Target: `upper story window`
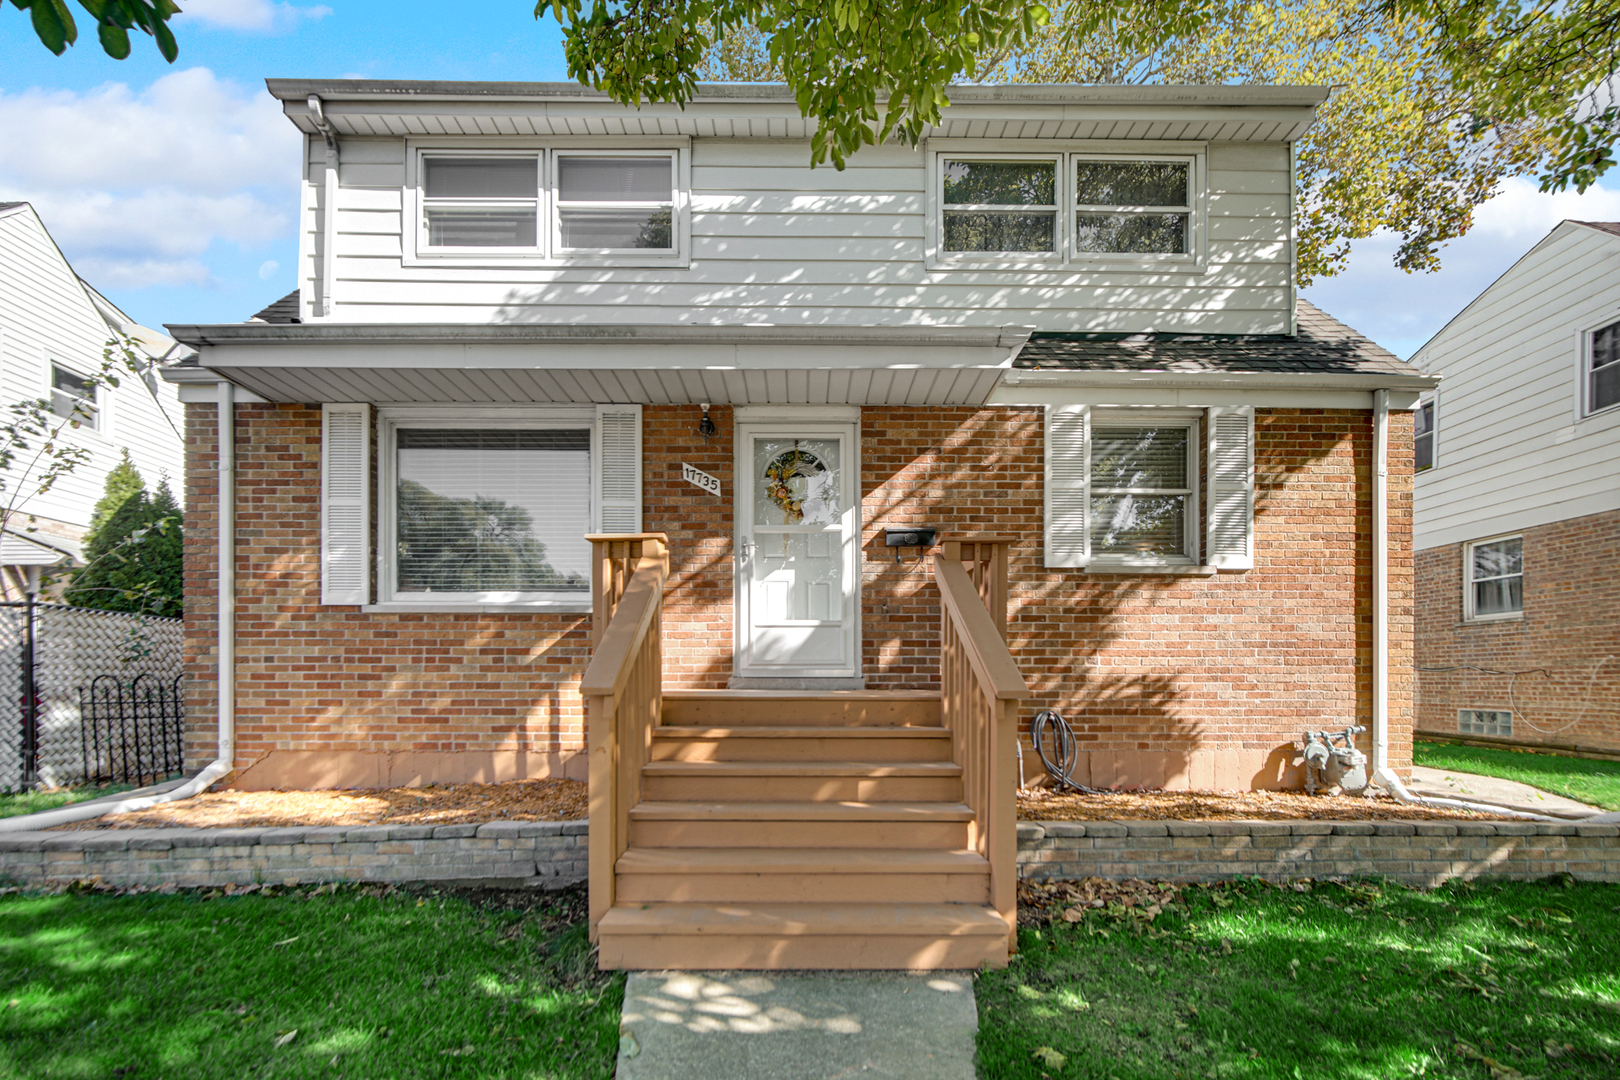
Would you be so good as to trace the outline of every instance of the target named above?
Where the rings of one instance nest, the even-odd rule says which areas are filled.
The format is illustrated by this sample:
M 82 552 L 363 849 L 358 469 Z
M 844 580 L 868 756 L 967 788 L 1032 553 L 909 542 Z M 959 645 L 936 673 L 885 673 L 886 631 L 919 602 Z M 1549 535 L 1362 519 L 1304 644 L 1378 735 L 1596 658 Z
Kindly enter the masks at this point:
M 1435 401 L 1431 399 L 1422 402 L 1414 414 L 1414 463 L 1415 471 L 1425 471 L 1435 466 Z
M 1522 536 L 1510 536 L 1469 543 L 1464 546 L 1464 571 L 1465 575 L 1464 616 L 1466 621 L 1486 620 L 1519 617 L 1523 611 L 1523 586 L 1524 564 Z
M 1104 269 L 1198 270 L 1202 265 L 1202 152 L 1155 155 L 1029 152 L 1004 154 L 938 149 L 931 159 L 933 217 L 929 224 L 929 265 L 934 268 L 1063 270 Z
M 1129 160 L 1077 157 L 1074 162 L 1076 202 L 1076 252 L 1110 253 L 1186 254 L 1190 249 L 1192 163 L 1188 161 Z
M 943 162 L 942 247 L 946 252 L 992 252 L 1051 253 L 1057 250 L 1057 161 L 1010 161 L 946 157 Z
M 99 431 L 101 427 L 101 411 L 98 404 L 98 391 L 96 386 L 86 377 L 53 363 L 51 367 L 51 409 L 54 414 L 65 419 L 77 420 L 82 427 Z
M 1615 322 L 1591 332 L 1588 336 L 1588 345 L 1584 376 L 1586 384 L 1586 413 L 1592 413 L 1620 404 L 1620 322 Z
M 540 199 L 539 158 L 533 154 L 514 156 L 454 156 L 424 155 L 422 162 L 423 221 L 428 248 L 537 248 Z
M 525 150 L 466 149 L 422 146 L 414 148 L 414 177 L 408 181 L 407 202 L 415 201 L 418 223 L 407 239 L 406 261 L 427 260 L 463 265 L 491 264 L 653 266 L 686 265 L 689 243 L 682 150 L 676 149 L 592 149 L 540 148 Z

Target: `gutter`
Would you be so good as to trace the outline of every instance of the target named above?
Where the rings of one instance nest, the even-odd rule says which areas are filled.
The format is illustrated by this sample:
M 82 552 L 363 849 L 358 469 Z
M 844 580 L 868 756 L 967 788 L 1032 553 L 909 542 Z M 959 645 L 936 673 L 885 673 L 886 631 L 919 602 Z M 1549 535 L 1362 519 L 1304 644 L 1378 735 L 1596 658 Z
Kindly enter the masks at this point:
M 218 638 L 217 758 L 195 776 L 179 785 L 157 793 L 114 802 L 99 800 L 30 815 L 0 819 L 0 833 L 38 830 L 109 815 L 133 812 L 200 794 L 232 770 L 234 759 L 234 646 L 235 642 L 234 519 L 235 472 L 234 465 L 234 387 L 228 382 L 218 383 L 218 479 L 217 483 L 218 557 L 217 620 Z
M 337 198 L 339 185 L 339 151 L 336 130 L 325 116 L 321 98 L 312 91 L 307 97 L 310 120 L 325 142 L 326 154 L 323 176 L 323 194 L 321 236 L 321 272 L 317 303 L 317 316 L 324 318 L 332 314 L 333 278 L 335 271 L 335 250 Z
M 1388 495 L 1388 438 L 1389 390 L 1380 388 L 1374 395 L 1374 448 L 1372 506 L 1373 551 L 1373 651 L 1372 750 L 1373 780 L 1402 803 L 1429 807 L 1461 809 L 1529 820 L 1556 823 L 1562 819 L 1461 800 L 1413 795 L 1389 765 L 1389 676 Z

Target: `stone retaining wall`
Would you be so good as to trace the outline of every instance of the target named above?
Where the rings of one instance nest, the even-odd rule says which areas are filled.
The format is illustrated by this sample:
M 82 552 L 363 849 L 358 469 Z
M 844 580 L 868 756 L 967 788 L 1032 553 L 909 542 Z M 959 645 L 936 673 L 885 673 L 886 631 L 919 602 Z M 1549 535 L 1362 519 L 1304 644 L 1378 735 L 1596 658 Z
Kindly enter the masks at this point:
M 475 825 L 196 829 L 192 828 L 0 833 L 0 881 L 34 887 L 95 878 L 108 885 L 194 886 L 335 882 L 484 881 L 557 888 L 585 879 L 587 867 L 586 821 L 498 822 Z
M 1274 879 L 1379 875 L 1413 885 L 1432 886 L 1453 878 L 1499 877 L 1529 879 L 1567 871 L 1584 880 L 1620 881 L 1620 826 L 1505 822 L 1126 822 L 1021 822 L 1018 827 L 1019 875 L 1033 878 L 1072 877 L 1137 878 L 1206 881 L 1253 875 Z M 555 888 L 585 879 L 587 868 L 587 823 L 573 822 L 499 822 L 476 825 L 204 829 L 144 829 L 0 834 L 0 882 L 37 887 L 93 878 L 110 885 L 181 886 L 342 882 L 485 881 Z
M 1566 871 L 1583 880 L 1620 881 L 1620 826 L 1573 823 L 1396 821 L 1364 822 L 1290 821 L 1264 822 L 1112 821 L 1108 822 L 1022 822 L 1018 824 L 1019 875 L 1031 878 L 1132 878 L 1209 881 L 1248 875 L 1280 880 L 1303 877 L 1382 876 L 1411 885 L 1434 886 L 1451 879 L 1488 877 L 1530 879 Z

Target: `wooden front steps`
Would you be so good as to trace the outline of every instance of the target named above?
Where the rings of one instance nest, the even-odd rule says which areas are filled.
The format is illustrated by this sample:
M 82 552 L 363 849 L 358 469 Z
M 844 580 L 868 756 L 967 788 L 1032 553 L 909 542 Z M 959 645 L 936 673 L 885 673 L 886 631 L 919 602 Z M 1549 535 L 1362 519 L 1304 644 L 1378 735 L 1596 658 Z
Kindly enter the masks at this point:
M 628 845 L 614 865 L 614 903 L 599 922 L 600 964 L 608 968 L 660 969 L 773 968 L 966 968 L 1006 963 L 1008 925 L 990 904 L 990 865 L 968 846 L 974 814 L 963 802 L 962 768 L 953 762 L 951 732 L 941 725 L 939 694 L 904 692 L 664 691 L 662 717 L 641 770 L 640 801 L 628 809 Z

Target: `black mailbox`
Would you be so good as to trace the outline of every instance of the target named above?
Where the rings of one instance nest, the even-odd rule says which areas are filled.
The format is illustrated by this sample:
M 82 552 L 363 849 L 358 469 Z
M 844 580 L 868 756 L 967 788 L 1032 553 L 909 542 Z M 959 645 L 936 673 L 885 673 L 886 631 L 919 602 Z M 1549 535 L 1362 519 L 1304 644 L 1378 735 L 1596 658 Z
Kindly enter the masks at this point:
M 885 546 L 896 549 L 896 561 L 900 562 L 900 553 L 898 549 L 904 547 L 917 547 L 924 550 L 935 545 L 938 532 L 936 528 L 920 527 L 885 527 Z

